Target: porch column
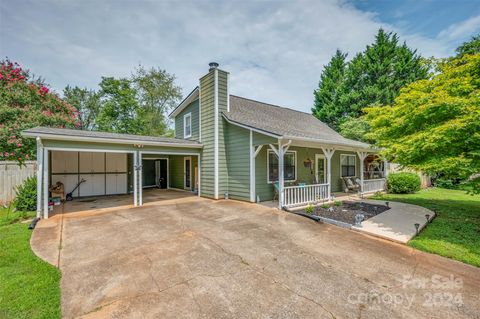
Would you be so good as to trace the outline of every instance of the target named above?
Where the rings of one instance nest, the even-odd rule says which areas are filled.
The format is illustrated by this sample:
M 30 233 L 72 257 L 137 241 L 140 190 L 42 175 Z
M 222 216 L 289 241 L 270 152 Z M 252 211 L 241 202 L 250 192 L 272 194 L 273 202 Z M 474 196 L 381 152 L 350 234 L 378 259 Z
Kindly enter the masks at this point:
M 44 219 L 48 219 L 48 213 L 49 206 L 48 208 L 49 194 L 49 178 L 48 174 L 49 170 L 48 159 L 48 150 L 43 149 L 43 209 Z
M 43 178 L 42 180 L 43 172 L 43 147 L 40 136 L 36 138 L 37 146 L 37 151 L 36 155 L 37 161 L 36 173 L 37 179 L 37 212 L 36 217 L 39 218 L 41 217 L 42 207 L 42 186 Z
M 134 196 L 134 206 L 136 206 L 138 205 L 138 201 L 137 197 L 138 193 L 138 174 L 137 170 L 138 162 L 138 151 L 134 151 L 133 156 L 133 164 L 134 182 L 133 184 L 134 188 L 133 192 Z
M 328 185 L 327 190 L 327 198 L 330 202 L 331 196 L 331 159 L 335 151 L 335 149 L 333 148 L 326 148 L 322 147 L 322 150 L 327 160 L 327 181 Z
M 368 155 L 368 153 L 366 152 L 357 151 L 360 161 L 360 172 L 361 188 L 361 192 L 362 196 L 364 192 L 364 163 L 365 159 Z

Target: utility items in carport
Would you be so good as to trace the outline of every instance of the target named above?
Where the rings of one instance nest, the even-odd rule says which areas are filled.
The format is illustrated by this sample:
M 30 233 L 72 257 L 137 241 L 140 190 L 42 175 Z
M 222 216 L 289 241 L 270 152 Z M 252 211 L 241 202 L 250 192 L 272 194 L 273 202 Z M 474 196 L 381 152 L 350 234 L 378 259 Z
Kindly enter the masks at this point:
M 123 194 L 127 194 L 127 154 L 123 153 L 87 152 L 59 151 L 52 151 L 51 160 L 51 183 L 62 182 L 67 190 L 71 190 L 83 179 L 86 181 L 79 186 L 73 193 L 73 197 L 96 196 L 100 195 Z

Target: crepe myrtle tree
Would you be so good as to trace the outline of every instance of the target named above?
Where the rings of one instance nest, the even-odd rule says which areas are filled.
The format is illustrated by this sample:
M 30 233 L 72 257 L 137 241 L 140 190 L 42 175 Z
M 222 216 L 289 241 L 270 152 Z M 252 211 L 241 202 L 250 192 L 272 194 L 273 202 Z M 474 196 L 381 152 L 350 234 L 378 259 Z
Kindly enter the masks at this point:
M 38 126 L 58 127 L 63 128 L 68 127 L 72 128 L 78 125 L 77 118 L 76 109 L 64 101 L 56 94 L 50 91 L 47 85 L 40 79 L 35 79 L 30 75 L 29 71 L 24 69 L 16 62 L 5 59 L 0 62 L 0 160 L 9 160 L 18 161 L 21 165 L 25 160 L 34 159 L 36 155 L 36 143 L 34 139 L 25 138 L 21 136 L 21 132 L 26 129 Z

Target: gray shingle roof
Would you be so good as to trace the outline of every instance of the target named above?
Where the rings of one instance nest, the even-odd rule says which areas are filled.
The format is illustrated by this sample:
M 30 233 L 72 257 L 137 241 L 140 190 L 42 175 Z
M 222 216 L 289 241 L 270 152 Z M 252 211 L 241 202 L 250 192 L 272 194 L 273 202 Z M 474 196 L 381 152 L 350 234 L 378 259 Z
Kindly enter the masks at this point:
M 47 136 L 51 135 L 53 137 L 58 136 L 86 138 L 91 138 L 92 140 L 99 139 L 105 139 L 138 142 L 164 143 L 194 145 L 202 145 L 196 141 L 183 139 L 164 137 L 145 136 L 139 135 L 124 134 L 95 131 L 90 131 L 70 129 L 40 127 L 36 127 L 23 131 L 24 135 L 29 136 L 35 136 L 40 135 Z
M 229 121 L 240 124 L 282 137 L 313 139 L 329 144 L 337 144 L 354 147 L 365 148 L 371 148 L 369 144 L 345 138 L 325 124 L 310 114 L 287 108 L 260 102 L 232 95 L 230 95 L 230 112 L 225 112 L 224 115 Z

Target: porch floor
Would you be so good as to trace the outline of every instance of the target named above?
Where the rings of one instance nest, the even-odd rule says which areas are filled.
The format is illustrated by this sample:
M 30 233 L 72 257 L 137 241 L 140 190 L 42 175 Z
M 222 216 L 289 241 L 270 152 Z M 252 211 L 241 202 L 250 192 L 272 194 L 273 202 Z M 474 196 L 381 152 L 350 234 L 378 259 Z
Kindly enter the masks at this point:
M 133 194 L 123 194 L 119 195 L 113 195 L 89 197 L 76 198 L 72 201 L 65 202 L 59 206 L 54 206 L 53 211 L 50 210 L 49 217 L 60 214 L 71 214 L 79 212 L 84 212 L 93 211 L 97 212 L 102 211 L 110 211 L 112 210 L 133 207 Z M 167 189 L 148 188 L 143 190 L 143 205 L 156 204 L 158 205 L 161 202 L 167 203 L 180 198 L 190 197 L 194 198 L 198 197 L 191 192 Z

